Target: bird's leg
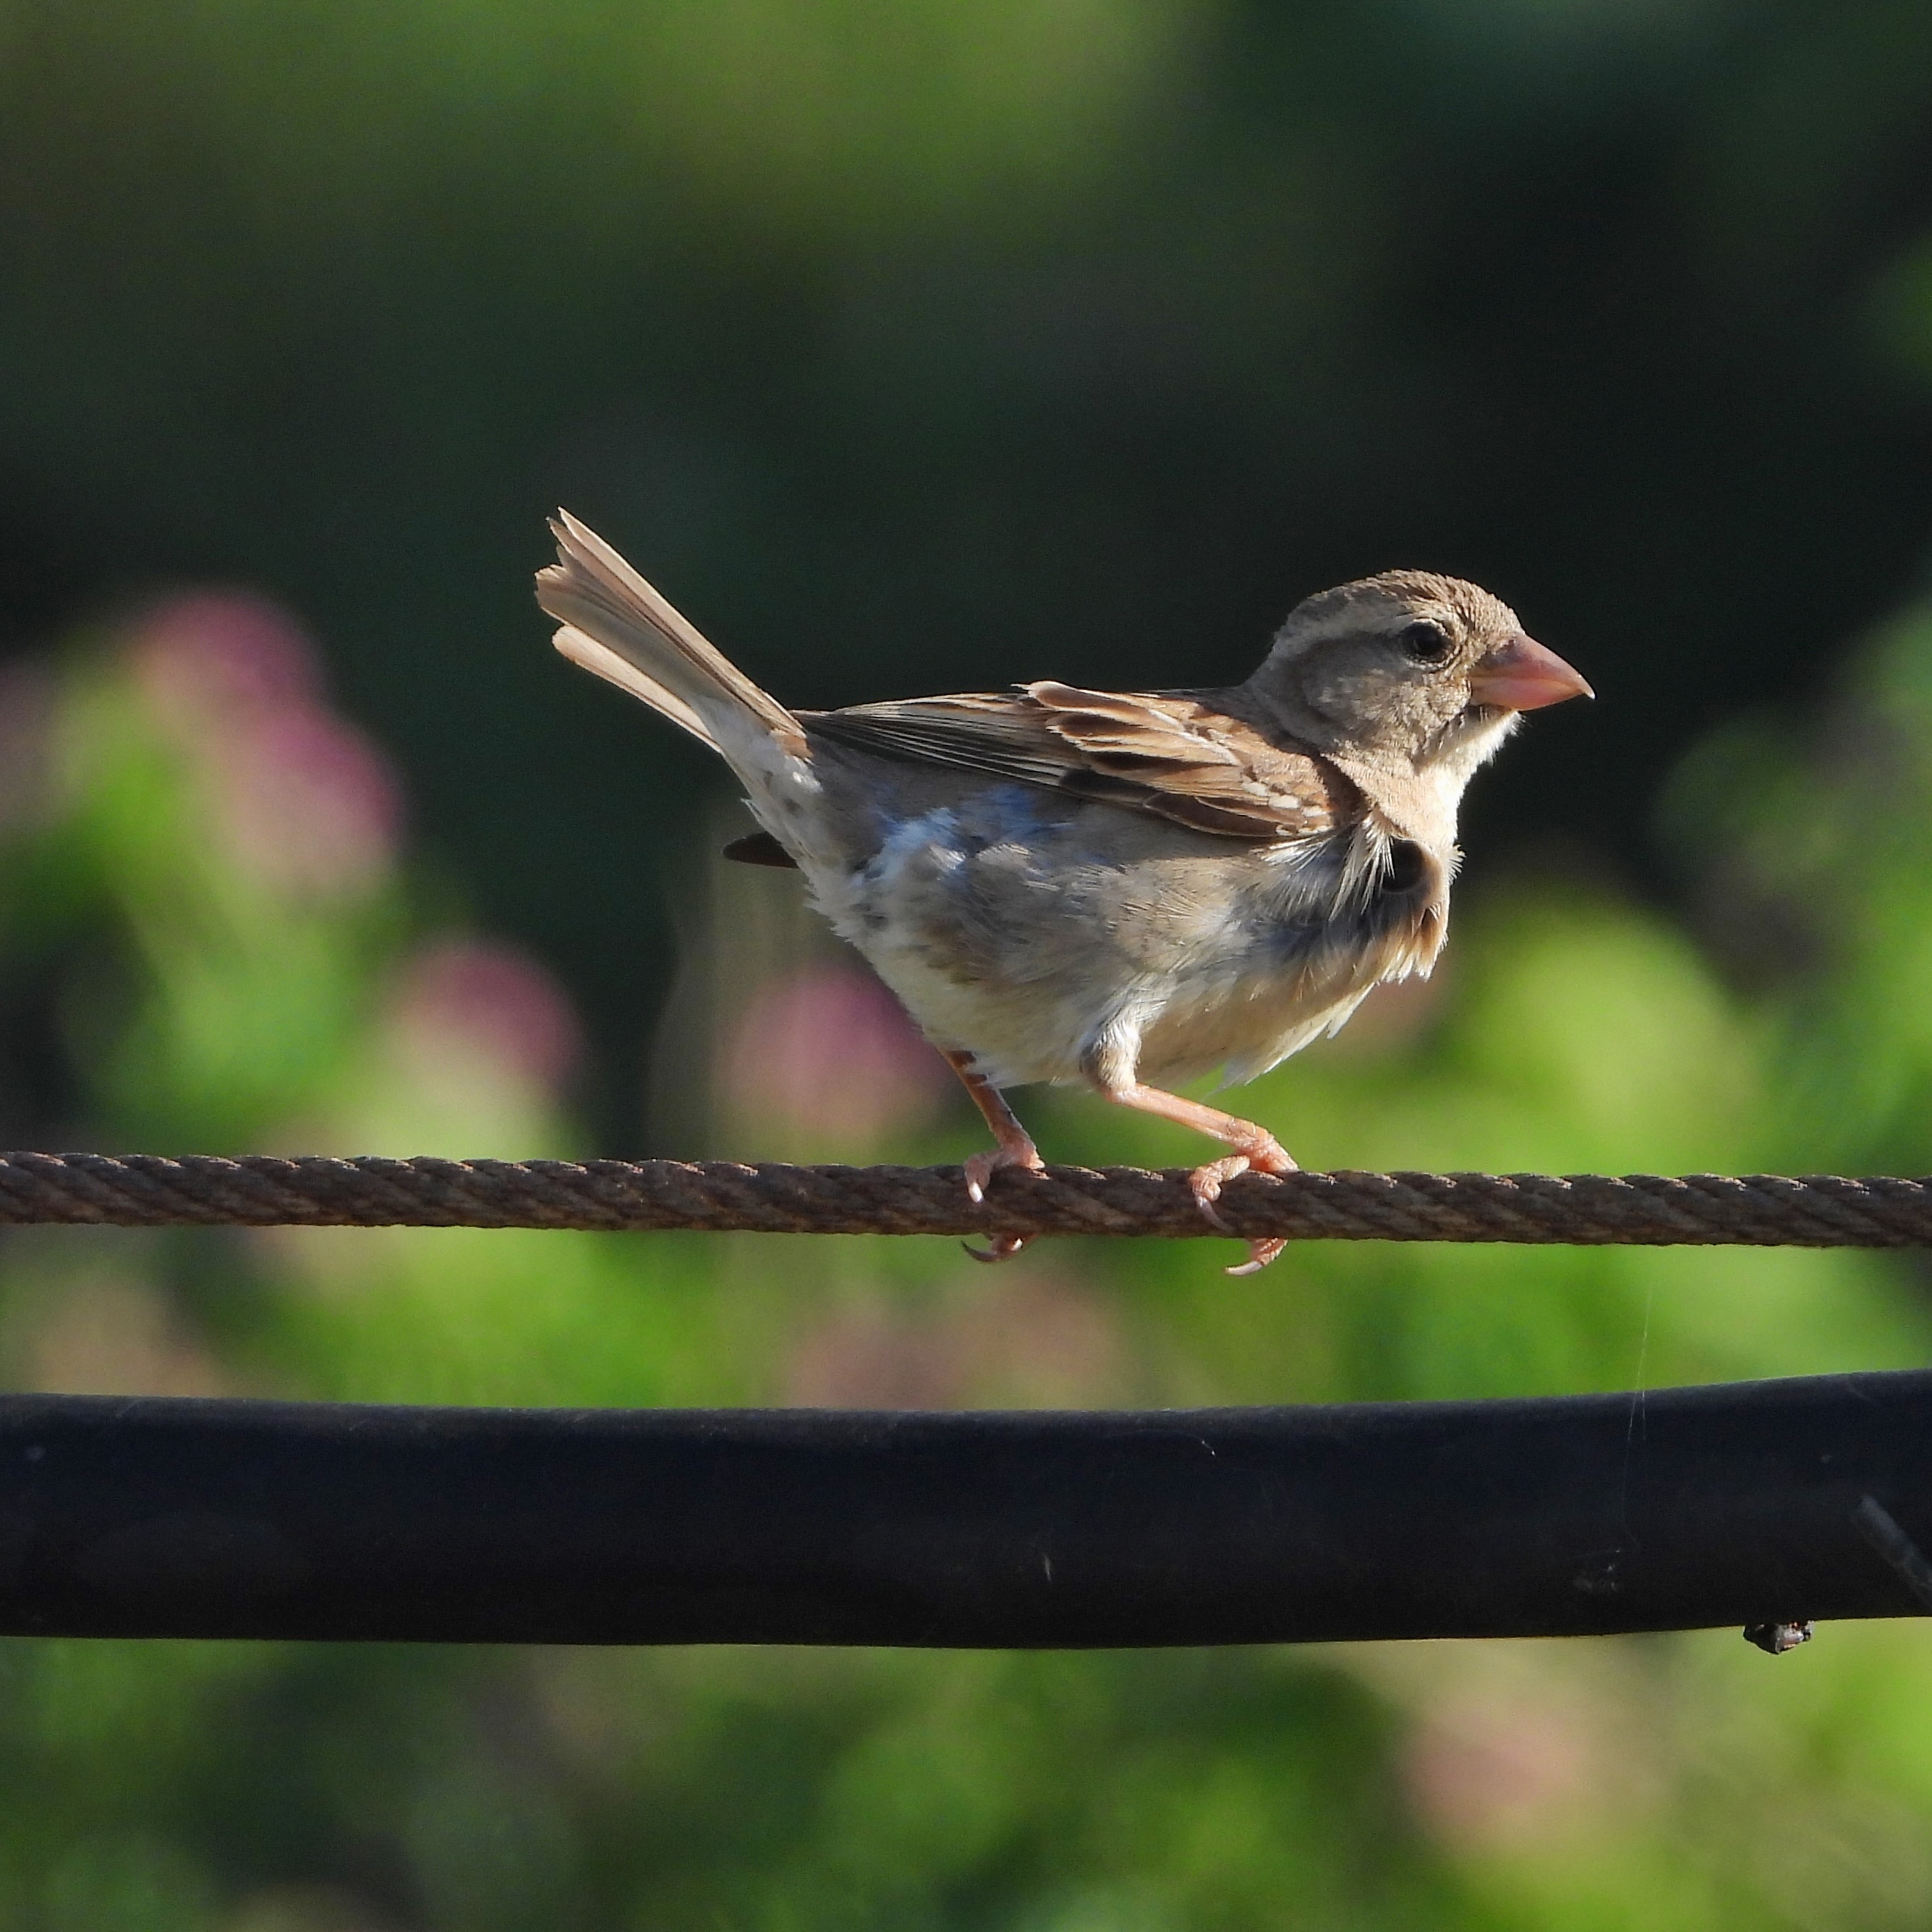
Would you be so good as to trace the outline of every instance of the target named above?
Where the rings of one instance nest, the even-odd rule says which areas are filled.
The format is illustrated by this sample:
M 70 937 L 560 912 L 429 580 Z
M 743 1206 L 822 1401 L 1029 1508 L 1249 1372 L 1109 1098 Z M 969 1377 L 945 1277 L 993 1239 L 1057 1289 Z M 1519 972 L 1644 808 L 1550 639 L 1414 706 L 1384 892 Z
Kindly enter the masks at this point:
M 980 1203 L 993 1175 L 1001 1168 L 1017 1167 L 1038 1172 L 1046 1165 L 1033 1141 L 998 1088 L 971 1068 L 970 1054 L 946 1051 L 943 1056 L 961 1081 L 994 1135 L 995 1149 L 970 1156 L 964 1165 L 969 1197 L 975 1204 Z M 1026 1235 L 989 1235 L 987 1250 L 967 1246 L 965 1251 L 977 1260 L 990 1263 L 1012 1258 L 1027 1244 Z
M 1232 1155 L 1195 1168 L 1190 1176 L 1190 1189 L 1203 1215 L 1216 1226 L 1226 1226 L 1216 1204 L 1226 1181 L 1247 1170 L 1278 1175 L 1297 1171 L 1297 1164 L 1266 1129 L 1195 1101 L 1132 1082 L 1118 1085 L 1103 1084 L 1100 1089 L 1108 1100 L 1200 1131 L 1235 1148 Z M 1255 1274 L 1275 1260 L 1287 1244 L 1284 1238 L 1251 1239 L 1248 1262 L 1226 1270 L 1232 1276 Z

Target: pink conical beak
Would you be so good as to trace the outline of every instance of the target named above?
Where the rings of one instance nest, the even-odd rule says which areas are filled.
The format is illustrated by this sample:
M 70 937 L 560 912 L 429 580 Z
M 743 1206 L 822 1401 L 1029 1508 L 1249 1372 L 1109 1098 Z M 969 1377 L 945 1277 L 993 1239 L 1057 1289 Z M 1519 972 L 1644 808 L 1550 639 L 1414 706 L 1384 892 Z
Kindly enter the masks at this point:
M 1495 648 L 1479 661 L 1470 677 L 1471 699 L 1473 703 L 1519 712 L 1532 711 L 1576 697 L 1594 698 L 1593 688 L 1572 666 L 1546 647 L 1523 635 L 1516 635 Z

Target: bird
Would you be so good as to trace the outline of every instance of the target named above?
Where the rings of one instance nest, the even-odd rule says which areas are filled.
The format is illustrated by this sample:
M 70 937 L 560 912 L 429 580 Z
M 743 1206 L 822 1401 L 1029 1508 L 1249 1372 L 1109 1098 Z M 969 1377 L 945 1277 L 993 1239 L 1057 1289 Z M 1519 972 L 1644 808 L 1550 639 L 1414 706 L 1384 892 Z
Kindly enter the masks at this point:
M 1444 941 L 1464 788 L 1528 712 L 1594 692 L 1572 665 L 1529 636 L 1507 604 L 1470 582 L 1424 571 L 1390 570 L 1308 596 L 1291 610 L 1254 674 L 1238 685 L 1116 694 L 1043 679 L 1002 691 L 891 700 L 829 710 L 789 710 L 751 680 L 597 534 L 564 511 L 551 521 L 559 558 L 537 574 L 536 595 L 562 655 L 646 704 L 718 754 L 736 777 L 760 830 L 726 848 L 734 859 L 797 868 L 817 908 L 870 964 L 958 1076 L 990 1128 L 994 1145 L 964 1162 L 964 1186 L 976 1203 L 1003 1170 L 1043 1168 L 1043 1159 L 1005 1095 L 1034 1083 L 1086 1085 L 1112 1102 L 1196 1129 L 1230 1150 L 1190 1174 L 1193 1199 L 1213 1226 L 1224 1184 L 1244 1171 L 1283 1174 L 1297 1164 L 1268 1129 L 1172 1090 L 1217 1071 L 1223 1087 L 1248 1081 L 1345 1022 L 1376 985 L 1430 973 Z M 1276 1258 L 1285 1242 L 1258 1239 L 1234 1274 L 1252 1274 Z M 1005 1234 L 970 1252 L 990 1262 L 1016 1254 L 1028 1238 Z

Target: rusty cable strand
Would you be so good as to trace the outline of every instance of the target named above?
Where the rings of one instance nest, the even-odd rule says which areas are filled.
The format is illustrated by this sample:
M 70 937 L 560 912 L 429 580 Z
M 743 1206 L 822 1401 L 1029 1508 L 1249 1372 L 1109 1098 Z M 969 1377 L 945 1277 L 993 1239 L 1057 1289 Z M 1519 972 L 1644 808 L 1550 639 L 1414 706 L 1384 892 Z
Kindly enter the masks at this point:
M 1226 1228 L 1214 1228 L 1196 1209 L 1183 1170 L 1052 1167 L 1042 1173 L 1000 1172 L 980 1207 L 969 1202 L 960 1169 L 706 1162 L 188 1156 L 0 1154 L 0 1224 L 418 1226 L 943 1234 L 1105 1234 L 1596 1245 L 1728 1245 L 1880 1248 L 1932 1245 L 1932 1180 L 1883 1178 L 1549 1175 L 1342 1172 L 1241 1176 L 1228 1184 L 1221 1203 Z

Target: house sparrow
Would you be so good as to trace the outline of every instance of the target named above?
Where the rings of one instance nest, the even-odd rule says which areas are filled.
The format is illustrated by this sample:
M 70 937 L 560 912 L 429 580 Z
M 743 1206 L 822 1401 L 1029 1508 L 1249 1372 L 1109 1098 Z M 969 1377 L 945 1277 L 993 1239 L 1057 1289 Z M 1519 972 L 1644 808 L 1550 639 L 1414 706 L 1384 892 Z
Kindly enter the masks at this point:
M 1117 695 L 1044 680 L 1006 692 L 893 700 L 827 712 L 790 711 L 746 678 L 595 533 L 560 512 L 558 562 L 538 573 L 537 593 L 564 656 L 641 699 L 722 756 L 764 831 L 729 848 L 732 856 L 800 869 L 818 908 L 872 964 L 962 1080 L 997 1143 L 965 1164 L 974 1201 L 1002 1168 L 1044 1165 L 1003 1090 L 1036 1082 L 1089 1084 L 1109 1100 L 1199 1130 L 1232 1150 L 1192 1172 L 1194 1198 L 1211 1221 L 1222 1183 L 1246 1169 L 1283 1174 L 1296 1164 L 1266 1129 L 1166 1090 L 1219 1068 L 1225 1084 L 1249 1080 L 1346 1021 L 1376 984 L 1429 971 L 1444 940 L 1461 794 L 1526 712 L 1592 692 L 1575 669 L 1527 635 L 1509 608 L 1472 584 L 1421 572 L 1390 572 L 1309 597 L 1291 613 L 1257 671 L 1237 686 Z M 1255 1240 L 1241 1274 L 1267 1265 L 1285 1244 Z M 1005 1236 L 980 1258 L 1005 1258 L 1025 1238 Z

